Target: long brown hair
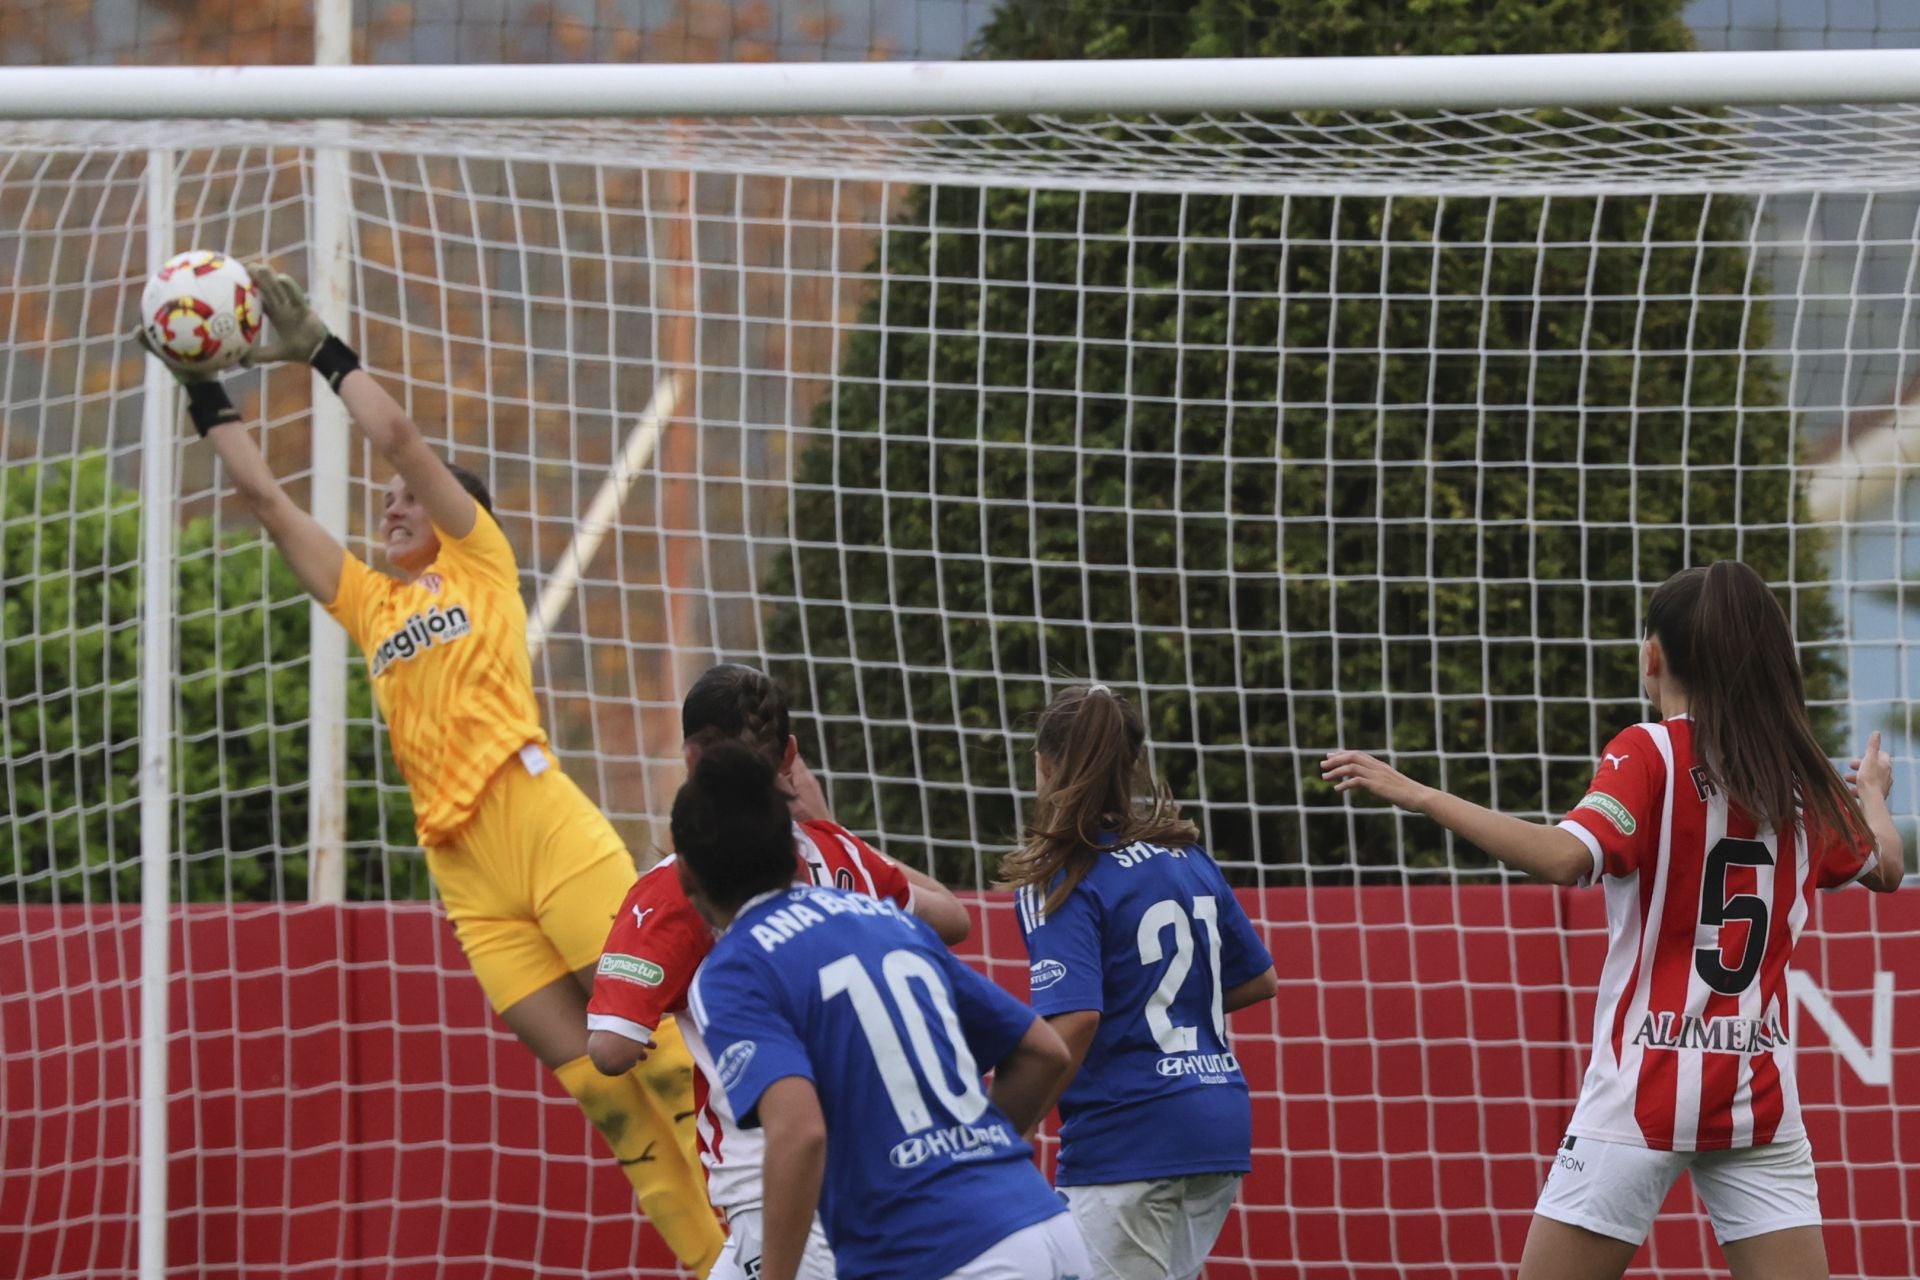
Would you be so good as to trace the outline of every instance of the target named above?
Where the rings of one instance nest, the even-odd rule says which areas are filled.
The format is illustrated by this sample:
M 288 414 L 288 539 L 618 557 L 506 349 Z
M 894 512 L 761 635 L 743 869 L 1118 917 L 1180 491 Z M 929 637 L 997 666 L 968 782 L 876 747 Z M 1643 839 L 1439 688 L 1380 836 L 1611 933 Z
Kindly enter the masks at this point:
M 1137 842 L 1184 846 L 1199 839 L 1196 826 L 1183 818 L 1165 783 L 1149 774 L 1144 760 L 1145 725 L 1137 708 L 1102 684 L 1071 686 L 1055 696 L 1040 716 L 1036 731 L 1035 751 L 1049 762 L 1050 771 L 1040 782 L 1034 813 L 1023 844 L 1001 862 L 1003 888 L 1052 887 L 1044 909 L 1056 910 L 1095 864 L 1103 837 L 1114 839 L 1121 846 Z
M 1653 593 L 1647 616 L 1647 633 L 1658 638 L 1669 672 L 1687 691 L 1695 754 L 1709 781 L 1739 808 L 1784 836 L 1800 825 L 1803 812 L 1827 832 L 1869 839 L 1869 829 L 1858 803 L 1837 774 L 1817 741 L 1807 711 L 1803 676 L 1790 624 L 1779 602 L 1756 571 L 1738 561 L 1724 560 L 1677 573 Z

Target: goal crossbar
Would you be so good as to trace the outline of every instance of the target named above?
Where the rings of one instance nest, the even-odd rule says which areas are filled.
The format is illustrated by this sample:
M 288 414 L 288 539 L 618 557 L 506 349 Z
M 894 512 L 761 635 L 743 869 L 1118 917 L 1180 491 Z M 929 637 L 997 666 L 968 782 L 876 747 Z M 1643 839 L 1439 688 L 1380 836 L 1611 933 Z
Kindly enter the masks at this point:
M 786 64 L 27 68 L 0 70 L 0 119 L 270 119 L 898 115 L 921 117 L 976 113 L 1156 113 L 1339 110 L 1415 111 L 1608 106 L 1639 107 L 1910 101 L 1920 96 L 1920 50 L 1884 50 L 1299 58 Z

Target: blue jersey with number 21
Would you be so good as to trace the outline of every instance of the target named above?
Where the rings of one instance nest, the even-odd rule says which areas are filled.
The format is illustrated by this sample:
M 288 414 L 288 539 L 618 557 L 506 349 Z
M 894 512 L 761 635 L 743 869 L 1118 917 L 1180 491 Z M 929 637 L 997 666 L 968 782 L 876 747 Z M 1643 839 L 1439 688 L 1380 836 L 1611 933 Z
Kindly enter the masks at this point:
M 1046 911 L 1047 890 L 1022 888 L 1016 902 L 1029 954 L 1033 1009 L 1042 1016 L 1096 1010 L 1101 1020 L 1083 1064 L 1061 1099 L 1061 1149 L 1056 1181 L 1066 1187 L 1251 1170 L 1251 1114 L 1248 1088 L 1227 1039 L 1222 994 L 1262 974 L 1273 962 L 1220 871 L 1202 848 L 1137 844 L 1103 846 L 1093 867 L 1056 909 Z
M 827 887 L 802 887 L 763 895 L 745 905 L 699 971 L 689 1003 L 729 1102 L 744 1127 L 758 1125 L 756 1106 L 769 1085 L 789 1076 L 811 1080 L 818 1094 L 829 1135 L 820 1213 L 841 1280 L 946 1276 L 1015 1232 L 1063 1212 L 1065 1208 L 1033 1164 L 1031 1149 L 985 1094 L 980 1075 L 1008 1055 L 1035 1020 L 1033 1011 L 954 958 L 929 928 L 888 902 Z

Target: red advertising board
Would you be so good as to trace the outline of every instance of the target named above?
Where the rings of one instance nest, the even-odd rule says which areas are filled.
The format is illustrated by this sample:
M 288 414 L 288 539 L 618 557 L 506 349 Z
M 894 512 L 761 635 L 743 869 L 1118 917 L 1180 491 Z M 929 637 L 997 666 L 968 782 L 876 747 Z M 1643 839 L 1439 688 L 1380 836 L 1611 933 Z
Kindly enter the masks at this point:
M 169 1262 L 175 1273 L 225 1280 L 342 1275 L 450 1279 L 670 1274 L 659 1240 L 636 1219 L 627 1185 L 577 1111 L 490 1014 L 442 916 L 428 904 L 189 908 L 173 933 Z M 1210 1277 L 1510 1276 L 1542 1177 L 1583 1071 L 1606 922 L 1597 892 L 1489 886 L 1264 891 L 1246 897 L 1278 960 L 1279 999 L 1234 1016 L 1235 1045 L 1255 1093 L 1256 1166 L 1207 1272 Z M 25 908 L 0 913 L 0 1276 L 133 1275 L 139 929 L 132 912 L 117 909 Z M 1794 1031 L 1835 1276 L 1913 1277 L 1920 1265 L 1920 895 L 1828 894 L 1800 952 Z M 1681 1278 L 1723 1273 L 1708 1228 L 1683 1181 L 1635 1273 Z M 991 896 L 978 901 L 967 957 L 1024 995 L 1025 963 L 1012 908 Z

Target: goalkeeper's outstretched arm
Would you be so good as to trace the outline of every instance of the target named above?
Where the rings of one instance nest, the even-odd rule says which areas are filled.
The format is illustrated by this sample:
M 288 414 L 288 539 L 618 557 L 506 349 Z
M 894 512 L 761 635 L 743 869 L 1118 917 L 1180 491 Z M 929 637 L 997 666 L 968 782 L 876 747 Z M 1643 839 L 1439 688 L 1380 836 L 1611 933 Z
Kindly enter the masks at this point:
M 345 547 L 288 496 L 273 474 L 256 440 L 243 423 L 228 423 L 208 430 L 207 437 L 222 461 L 226 474 L 259 523 L 265 528 L 305 589 L 323 605 L 332 603 L 338 595 Z
M 260 524 L 265 528 L 307 592 L 326 606 L 338 596 L 345 551 L 343 545 L 286 494 L 273 474 L 260 447 L 240 417 L 215 374 L 184 369 L 165 359 L 152 345 L 143 329 L 136 331 L 135 341 L 168 368 L 187 395 L 190 419 L 199 434 L 211 442 L 233 484 Z
M 249 364 L 300 361 L 311 364 L 343 401 L 357 427 L 400 476 L 438 530 L 456 539 L 467 537 L 475 525 L 477 502 L 426 442 L 419 429 L 400 404 L 361 367 L 358 355 L 331 332 L 313 311 L 299 283 L 265 263 L 249 266 L 276 340 L 255 348 L 246 359 Z
M 392 396 L 368 373 L 356 368 L 340 381 L 338 391 L 357 426 L 401 477 L 440 531 L 456 539 L 466 537 L 475 526 L 477 503 L 439 456 L 426 443 L 416 424 Z

